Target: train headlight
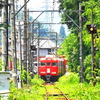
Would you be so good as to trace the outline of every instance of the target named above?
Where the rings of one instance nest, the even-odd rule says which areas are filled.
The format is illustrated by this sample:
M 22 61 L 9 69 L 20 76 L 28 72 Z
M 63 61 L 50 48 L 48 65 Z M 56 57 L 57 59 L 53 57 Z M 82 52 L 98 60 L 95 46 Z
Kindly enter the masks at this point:
M 39 73 L 45 74 L 47 72 L 41 72 Z
M 52 72 L 52 74 L 56 74 L 56 72 Z

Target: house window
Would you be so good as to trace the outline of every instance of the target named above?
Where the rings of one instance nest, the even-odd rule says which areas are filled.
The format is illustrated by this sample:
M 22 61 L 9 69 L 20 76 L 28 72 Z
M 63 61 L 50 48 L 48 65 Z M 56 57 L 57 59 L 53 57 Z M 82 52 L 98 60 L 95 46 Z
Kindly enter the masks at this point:
M 48 49 L 48 55 L 51 51 L 51 49 Z

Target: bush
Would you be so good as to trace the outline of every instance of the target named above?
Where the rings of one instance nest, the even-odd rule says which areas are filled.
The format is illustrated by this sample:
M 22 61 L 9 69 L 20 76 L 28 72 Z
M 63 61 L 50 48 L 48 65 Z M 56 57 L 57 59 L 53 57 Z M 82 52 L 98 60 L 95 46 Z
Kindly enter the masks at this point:
M 58 83 L 57 86 L 58 87 L 66 94 L 68 95 L 66 96 L 70 99 L 71 99 L 75 100 L 73 99 L 78 100 L 100 100 L 100 84 L 98 84 L 100 83 L 96 84 L 95 88 L 92 84 L 88 84 L 87 82 L 81 83 L 79 83 L 79 79 L 78 74 L 72 73 L 70 73 L 69 76 L 65 76 L 65 75 L 60 78 Z
M 24 84 L 23 88 L 19 89 L 18 89 L 15 87 L 14 87 L 13 83 L 11 86 L 11 90 L 10 91 L 14 93 L 9 95 L 9 100 L 15 100 L 13 99 L 18 100 L 44 100 L 43 95 L 40 94 L 45 94 L 45 90 L 43 85 L 42 85 L 44 81 L 36 76 L 35 76 L 33 80 L 32 78 L 29 86 L 29 84 L 27 85 Z
M 74 83 L 79 83 L 79 78 L 78 74 L 74 73 L 69 73 L 69 75 L 67 76 L 65 75 L 59 78 L 59 83 L 68 84 L 74 84 L 72 83 L 76 84 Z

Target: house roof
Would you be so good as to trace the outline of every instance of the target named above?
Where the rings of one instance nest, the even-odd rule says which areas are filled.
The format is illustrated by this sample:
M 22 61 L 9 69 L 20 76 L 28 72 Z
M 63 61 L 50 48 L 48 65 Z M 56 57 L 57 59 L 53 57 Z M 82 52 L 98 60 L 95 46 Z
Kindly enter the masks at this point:
M 56 47 L 56 43 L 48 39 L 44 40 L 40 40 L 39 43 L 39 47 L 42 48 L 55 48 Z M 36 45 L 36 48 L 38 44 L 37 40 L 35 40 L 34 45 Z
M 39 43 L 39 48 L 45 49 L 48 48 L 55 48 L 56 46 L 56 42 L 53 42 L 52 40 L 45 38 L 40 38 Z M 38 43 L 38 39 L 36 37 L 33 41 L 33 45 L 37 46 L 36 47 L 37 49 Z M 21 39 L 21 43 L 23 47 L 24 42 L 23 44 L 23 39 Z M 9 43 L 11 43 L 11 40 L 9 38 Z M 19 44 L 18 40 L 17 43 Z

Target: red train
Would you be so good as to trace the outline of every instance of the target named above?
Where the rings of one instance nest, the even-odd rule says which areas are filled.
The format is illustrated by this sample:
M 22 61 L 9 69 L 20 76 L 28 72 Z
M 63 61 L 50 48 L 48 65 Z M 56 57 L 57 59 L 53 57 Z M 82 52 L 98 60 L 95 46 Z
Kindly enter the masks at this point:
M 67 61 L 64 57 L 57 57 L 53 55 L 49 55 L 43 58 L 40 58 L 40 64 L 38 68 L 38 71 L 41 78 L 44 79 L 44 80 L 49 82 L 50 81 L 54 82 L 57 81 L 60 76 L 64 75 L 66 71 L 66 67 Z

